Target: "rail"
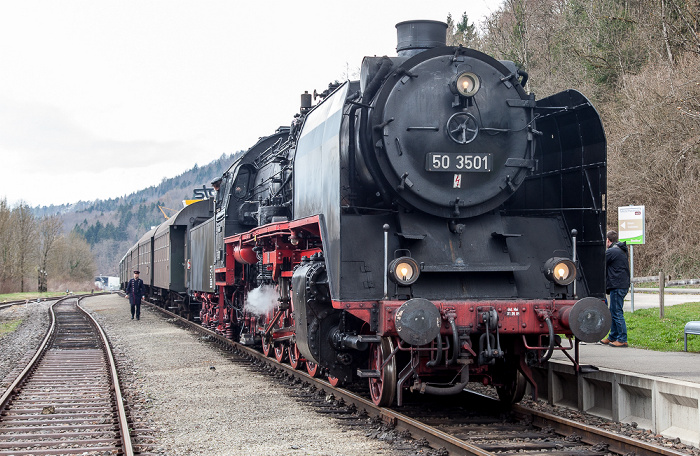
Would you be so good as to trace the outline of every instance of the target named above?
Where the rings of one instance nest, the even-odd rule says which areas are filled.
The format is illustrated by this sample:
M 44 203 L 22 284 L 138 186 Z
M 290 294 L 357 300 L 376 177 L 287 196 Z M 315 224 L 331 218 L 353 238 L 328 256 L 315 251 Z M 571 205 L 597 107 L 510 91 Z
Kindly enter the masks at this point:
M 40 367 L 40 363 L 46 363 L 46 354 L 59 335 L 57 316 L 55 310 L 56 305 L 70 299 L 76 299 L 76 308 L 84 314 L 95 333 L 104 351 L 104 358 L 110 379 L 110 383 L 113 396 L 112 404 L 116 407 L 116 417 L 121 445 L 119 454 L 126 456 L 131 456 L 135 454 L 118 376 L 111 345 L 104 331 L 94 318 L 80 306 L 80 301 L 84 296 L 69 295 L 58 299 L 49 307 L 50 325 L 43 339 L 32 358 L 0 397 L 0 411 L 4 412 L 14 397 L 20 394 L 24 384 L 31 380 L 31 376 Z M 0 454 L 58 454 L 56 449 L 50 447 L 58 442 L 51 441 L 37 440 L 35 445 L 30 441 L 21 443 L 23 448 L 27 443 L 37 447 L 28 452 L 23 450 L 6 452 L 0 448 Z M 65 336 L 73 342 L 80 338 L 79 330 L 72 333 Z M 85 440 L 68 441 L 68 443 L 83 442 L 87 444 L 96 442 L 100 440 L 83 439 Z M 71 451 L 86 450 L 86 453 L 100 448 L 75 448 Z M 63 353 L 74 352 L 79 350 L 55 350 Z M 43 444 L 47 448 L 37 448 Z
M 25 379 L 41 357 L 46 347 L 52 338 L 56 324 L 55 316 L 53 312 L 50 312 L 51 322 L 46 334 L 32 358 L 7 389 L 0 398 L 0 410 L 4 409 L 11 396 L 15 390 Z M 57 300 L 56 304 L 70 297 L 67 296 Z
M 468 436 L 467 426 L 460 427 L 464 437 L 437 428 L 421 420 L 389 408 L 379 407 L 369 400 L 348 389 L 334 387 L 330 382 L 310 376 L 305 371 L 297 370 L 289 364 L 277 362 L 255 349 L 237 343 L 211 330 L 193 322 L 186 320 L 174 313 L 153 304 L 143 301 L 153 309 L 171 318 L 182 326 L 207 336 L 212 343 L 269 366 L 274 366 L 277 378 L 282 371 L 285 375 L 313 385 L 338 399 L 356 411 L 376 418 L 399 431 L 408 431 L 414 440 L 426 440 L 438 453 L 454 455 L 494 456 L 505 449 L 522 443 L 502 443 L 495 449 L 481 445 Z M 666 456 L 683 456 L 684 454 L 672 448 L 666 448 L 640 441 L 602 429 L 518 405 L 514 405 L 513 410 L 518 417 L 525 417 L 537 428 L 554 430 L 562 438 L 580 435 L 583 442 L 593 447 L 583 452 L 571 452 L 566 454 L 635 454 L 641 456 L 661 455 Z M 604 452 L 598 451 L 594 446 L 602 446 L 606 448 Z M 476 419 L 476 425 L 481 423 Z
M 118 374 L 115 360 L 112 351 L 112 347 L 106 334 L 101 326 L 90 313 L 80 306 L 80 301 L 83 297 L 78 298 L 78 306 L 89 319 L 96 330 L 105 349 L 106 356 L 109 367 L 109 373 L 111 377 L 112 385 L 114 385 L 114 401 L 117 408 L 117 416 L 121 439 L 123 456 L 133 456 L 135 452 L 132 444 L 132 440 L 128 423 L 126 409 L 124 403 L 124 399 L 121 392 L 120 380 Z

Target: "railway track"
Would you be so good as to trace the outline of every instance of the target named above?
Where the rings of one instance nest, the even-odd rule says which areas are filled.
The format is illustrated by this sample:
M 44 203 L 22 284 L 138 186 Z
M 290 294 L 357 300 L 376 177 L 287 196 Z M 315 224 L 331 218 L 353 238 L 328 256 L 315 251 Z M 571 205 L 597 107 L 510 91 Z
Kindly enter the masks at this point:
M 4 309 L 9 308 L 16 305 L 20 305 L 43 301 L 48 301 L 57 299 L 59 298 L 40 298 L 36 299 L 27 299 L 11 301 L 4 302 L 0 303 L 0 310 Z
M 326 380 L 309 376 L 307 372 L 276 361 L 273 353 L 265 354 L 234 342 L 198 324 L 184 320 L 175 314 L 156 306 L 152 307 L 203 335 L 220 347 L 257 366 L 255 370 L 271 373 L 279 382 L 299 391 L 292 394 L 297 400 L 320 408 L 322 412 L 348 421 L 348 414 L 366 414 L 402 435 L 410 435 L 414 441 L 423 441 L 439 454 L 484 456 L 518 454 L 555 456 L 576 455 L 588 456 L 618 454 L 679 456 L 689 454 L 615 434 L 598 428 L 520 405 L 504 410 L 498 401 L 479 394 L 466 392 L 456 397 L 419 396 L 400 409 L 378 408 L 367 397 L 366 391 L 337 388 Z M 335 399 L 328 401 L 330 394 Z
M 106 336 L 94 319 L 79 306 L 79 297 L 70 296 L 58 300 L 51 308 L 51 326 L 36 354 L 0 398 L 0 456 L 76 454 L 115 454 L 131 456 L 134 452 L 114 360 Z

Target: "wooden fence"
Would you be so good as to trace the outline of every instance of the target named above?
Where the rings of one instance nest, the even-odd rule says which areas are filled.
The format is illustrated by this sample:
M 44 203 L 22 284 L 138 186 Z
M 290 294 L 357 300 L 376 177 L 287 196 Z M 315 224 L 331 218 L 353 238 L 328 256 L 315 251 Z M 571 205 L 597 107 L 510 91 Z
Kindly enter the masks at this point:
M 700 284 L 700 279 L 670 280 L 670 276 L 665 276 L 661 271 L 658 276 L 636 277 L 632 278 L 631 282 L 633 287 L 635 283 L 658 282 L 659 284 L 659 294 L 660 314 L 660 318 L 664 318 L 664 289 L 670 286 L 693 285 Z M 700 290 L 698 290 L 698 291 L 700 295 Z M 634 292 L 633 288 L 632 292 Z

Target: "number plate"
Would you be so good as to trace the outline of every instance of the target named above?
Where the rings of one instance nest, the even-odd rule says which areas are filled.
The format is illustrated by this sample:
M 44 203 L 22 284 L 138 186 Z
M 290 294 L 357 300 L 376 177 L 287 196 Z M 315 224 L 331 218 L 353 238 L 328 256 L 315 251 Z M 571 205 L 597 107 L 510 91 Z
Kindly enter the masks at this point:
M 460 154 L 462 153 L 428 153 L 426 157 L 426 171 L 433 171 L 458 172 L 490 172 L 492 169 L 492 154 L 484 153 Z

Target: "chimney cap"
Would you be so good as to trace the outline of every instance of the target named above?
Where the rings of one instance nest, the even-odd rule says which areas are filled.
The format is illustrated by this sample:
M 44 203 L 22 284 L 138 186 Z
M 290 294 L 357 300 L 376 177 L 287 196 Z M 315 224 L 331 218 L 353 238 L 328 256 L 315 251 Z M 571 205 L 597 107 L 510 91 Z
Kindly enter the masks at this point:
M 399 56 L 411 56 L 428 49 L 441 46 L 446 46 L 446 39 L 447 25 L 445 22 L 432 20 L 413 20 L 409 21 L 404 21 L 396 24 L 397 34 L 397 52 Z

